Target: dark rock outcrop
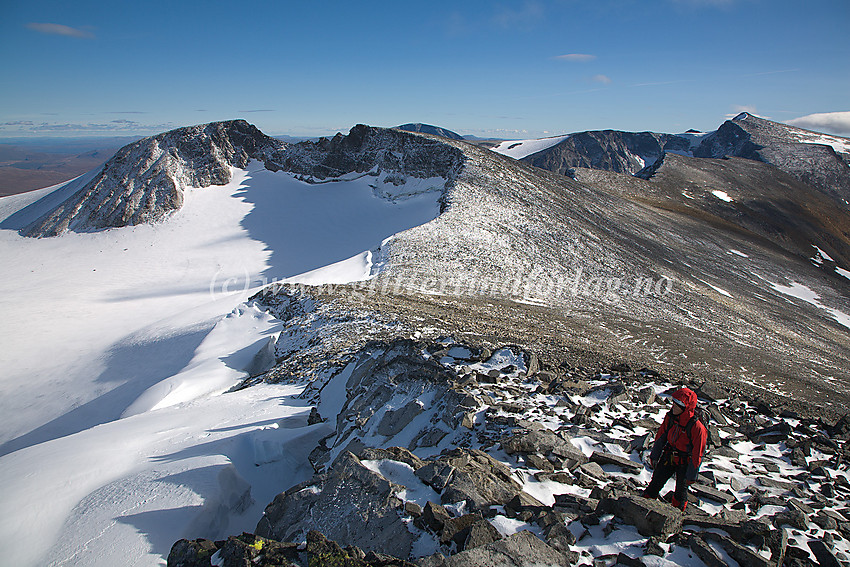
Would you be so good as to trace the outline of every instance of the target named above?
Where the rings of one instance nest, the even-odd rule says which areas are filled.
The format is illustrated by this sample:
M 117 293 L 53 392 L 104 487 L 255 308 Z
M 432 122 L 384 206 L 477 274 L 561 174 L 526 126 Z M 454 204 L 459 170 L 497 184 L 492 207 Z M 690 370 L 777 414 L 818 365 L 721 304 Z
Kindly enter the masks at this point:
M 465 502 L 470 509 L 485 512 L 493 505 L 504 505 L 521 492 L 521 487 L 513 477 L 509 468 L 482 451 L 471 449 L 455 449 L 437 460 L 453 467 L 453 473 L 442 492 L 441 499 L 443 504 Z

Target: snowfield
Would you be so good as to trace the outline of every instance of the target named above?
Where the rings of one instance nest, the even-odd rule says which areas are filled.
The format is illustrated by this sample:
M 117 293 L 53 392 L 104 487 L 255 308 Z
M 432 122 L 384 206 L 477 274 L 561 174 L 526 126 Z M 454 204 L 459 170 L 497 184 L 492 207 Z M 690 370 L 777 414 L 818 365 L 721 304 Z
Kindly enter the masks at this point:
M 537 139 L 523 140 L 515 140 L 505 141 L 492 148 L 492 151 L 499 153 L 518 160 L 556 145 L 570 137 L 569 135 L 560 136 Z
M 186 191 L 185 206 L 161 223 L 41 239 L 22 238 L 8 222 L 0 232 L 0 255 L 4 262 L 0 299 L 4 315 L 0 324 L 0 411 L 4 417 L 0 435 L 0 481 L 0 536 L 9 565 L 161 565 L 174 541 L 182 537 L 216 537 L 253 529 L 266 504 L 279 492 L 313 473 L 299 468 L 328 425 L 306 426 L 309 409 L 293 397 L 301 392 L 297 387 L 266 385 L 224 395 L 245 377 L 254 356 L 281 329 L 278 321 L 244 301 L 264 283 L 284 279 L 309 283 L 344 283 L 373 277 L 380 268 L 380 244 L 392 235 L 436 218 L 444 179 L 412 179 L 398 185 L 374 174 L 310 185 L 286 173 L 272 173 L 253 161 L 246 170 L 234 169 L 230 184 Z M 65 199 L 85 183 L 70 183 L 0 200 L 0 222 L 41 198 Z M 35 219 L 15 219 L 20 225 Z

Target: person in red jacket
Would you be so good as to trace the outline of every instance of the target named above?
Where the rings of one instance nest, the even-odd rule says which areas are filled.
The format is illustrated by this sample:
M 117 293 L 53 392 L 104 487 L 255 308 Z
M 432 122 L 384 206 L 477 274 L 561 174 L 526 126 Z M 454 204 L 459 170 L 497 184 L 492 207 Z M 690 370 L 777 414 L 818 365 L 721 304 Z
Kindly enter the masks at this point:
M 652 479 L 642 495 L 647 498 L 658 498 L 660 490 L 672 476 L 676 474 L 676 485 L 672 504 L 683 510 L 687 507 L 687 489 L 697 478 L 707 439 L 707 429 L 694 414 L 697 403 L 697 394 L 688 388 L 681 388 L 672 394 L 672 408 L 665 417 L 657 433 L 653 449 L 650 456 L 650 466 L 654 469 Z

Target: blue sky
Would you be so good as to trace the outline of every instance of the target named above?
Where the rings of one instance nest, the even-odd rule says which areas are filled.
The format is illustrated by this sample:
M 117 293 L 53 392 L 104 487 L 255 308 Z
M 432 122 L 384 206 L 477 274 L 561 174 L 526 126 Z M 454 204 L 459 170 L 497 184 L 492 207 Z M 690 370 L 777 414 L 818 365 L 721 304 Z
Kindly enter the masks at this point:
M 743 109 L 782 122 L 819 113 L 837 113 L 826 127 L 850 129 L 850 3 L 846 0 L 650 0 L 431 2 L 238 2 L 206 1 L 133 2 L 0 0 L 0 138 L 30 135 L 108 135 L 151 134 L 178 126 L 241 117 L 270 134 L 323 135 L 346 130 L 358 122 L 388 127 L 411 121 L 438 124 L 463 134 L 519 138 L 605 128 L 678 132 L 691 128 L 711 130 Z

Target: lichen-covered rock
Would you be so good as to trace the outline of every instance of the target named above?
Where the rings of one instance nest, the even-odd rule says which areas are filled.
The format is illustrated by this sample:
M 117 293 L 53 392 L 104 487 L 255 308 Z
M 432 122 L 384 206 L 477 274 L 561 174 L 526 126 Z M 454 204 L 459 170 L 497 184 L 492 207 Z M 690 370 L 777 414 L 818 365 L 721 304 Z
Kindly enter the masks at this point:
M 607 498 L 601 501 L 598 509 L 608 513 L 613 513 L 627 523 L 635 526 L 640 534 L 647 536 L 666 536 L 678 532 L 682 526 L 683 516 L 681 511 L 666 503 L 630 495 L 617 498 Z
M 442 493 L 441 500 L 443 504 L 465 502 L 471 510 L 485 512 L 493 505 L 504 505 L 521 491 L 521 486 L 512 476 L 509 468 L 482 451 L 471 449 L 456 449 L 440 457 L 439 461 L 450 465 L 455 469 Z
M 174 543 L 167 558 L 167 567 L 210 567 L 211 563 L 210 558 L 217 550 L 215 543 L 209 540 L 203 539 L 199 539 L 193 541 L 182 539 Z
M 178 541 L 173 546 L 167 560 L 167 567 L 210 567 L 214 564 L 224 567 L 294 567 L 298 564 L 299 556 L 297 544 L 274 541 L 248 533 L 237 536 L 229 536 L 227 540 L 214 542 L 203 539 Z
M 498 541 L 461 552 L 446 559 L 444 565 L 448 567 L 539 567 L 544 565 L 550 567 L 566 567 L 571 565 L 569 558 L 559 551 L 550 546 L 528 531 L 524 530 Z
M 487 520 L 482 519 L 477 521 L 470 526 L 467 534 L 462 546 L 458 548 L 460 551 L 472 549 L 495 542 L 502 538 L 498 530 Z
M 552 453 L 575 462 L 574 467 L 587 462 L 587 457 L 574 445 L 555 432 L 541 427 L 537 427 L 530 430 L 523 430 L 507 436 L 501 440 L 502 448 L 509 454 L 519 453 L 530 454 L 538 453 L 544 455 Z
M 311 531 L 306 535 L 306 555 L 308 567 L 413 567 L 413 564 L 405 560 L 384 554 L 372 552 L 366 553 L 354 546 L 341 547 L 338 543 L 328 539 L 321 532 Z
M 391 554 L 396 557 L 409 557 L 413 536 L 401 519 L 404 513 L 403 502 L 396 497 L 401 488 L 366 468 L 354 454 L 344 452 L 333 464 L 327 472 L 314 478 L 308 486 L 299 485 L 279 495 L 267 507 L 256 529 L 257 534 L 282 541 L 299 541 L 311 530 L 317 530 L 343 545 L 354 545 L 364 550 Z

